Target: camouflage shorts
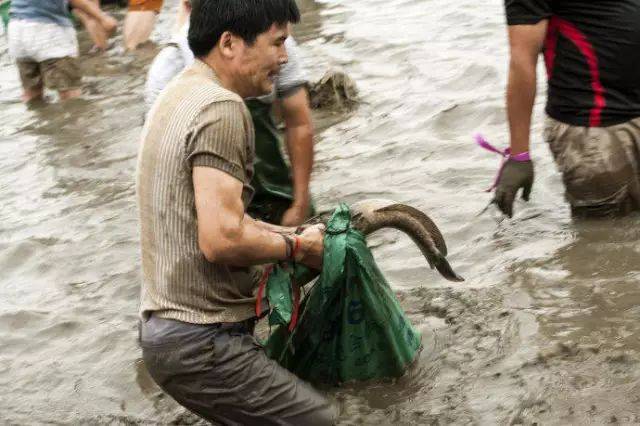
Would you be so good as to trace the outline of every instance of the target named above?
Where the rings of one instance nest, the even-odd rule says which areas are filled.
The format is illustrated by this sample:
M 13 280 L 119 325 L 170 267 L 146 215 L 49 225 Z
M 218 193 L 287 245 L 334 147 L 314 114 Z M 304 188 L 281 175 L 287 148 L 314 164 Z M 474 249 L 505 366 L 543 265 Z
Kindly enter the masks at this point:
M 640 166 L 638 150 L 640 149 L 640 118 L 609 127 L 581 127 L 565 124 L 551 118 L 547 118 L 544 135 L 559 169 L 562 174 L 566 192 L 566 198 L 571 205 L 574 214 L 583 215 L 595 215 L 624 214 L 640 208 Z
M 42 62 L 38 62 L 27 59 L 18 59 L 17 64 L 22 85 L 26 89 L 38 89 L 44 86 L 52 90 L 61 91 L 66 91 L 81 88 L 81 73 L 77 58 L 71 57 L 65 57 L 46 60 Z

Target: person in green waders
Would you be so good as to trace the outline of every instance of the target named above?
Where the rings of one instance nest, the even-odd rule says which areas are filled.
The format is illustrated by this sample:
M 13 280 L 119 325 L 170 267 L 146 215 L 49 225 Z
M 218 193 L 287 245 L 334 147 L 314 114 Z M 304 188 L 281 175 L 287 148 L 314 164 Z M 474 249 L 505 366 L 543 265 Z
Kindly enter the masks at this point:
M 284 43 L 289 59 L 275 78 L 273 92 L 269 95 L 257 98 L 245 99 L 254 123 L 256 152 L 255 165 L 255 173 L 251 184 L 255 189 L 255 194 L 247 212 L 253 217 L 269 223 L 287 226 L 299 226 L 314 212 L 309 189 L 310 177 L 313 164 L 313 127 L 307 89 L 307 79 L 296 42 L 290 35 Z M 189 24 L 188 20 L 191 4 L 190 0 L 182 0 L 180 6 L 182 12 L 178 16 L 186 22 L 178 23 L 179 29 L 170 42 L 156 57 L 150 67 L 145 88 L 145 101 L 149 110 L 159 94 L 172 78 L 193 62 L 193 54 L 189 48 L 187 38 Z M 288 165 L 282 153 L 282 133 L 278 128 L 274 115 L 275 108 L 284 123 L 284 139 L 291 166 Z

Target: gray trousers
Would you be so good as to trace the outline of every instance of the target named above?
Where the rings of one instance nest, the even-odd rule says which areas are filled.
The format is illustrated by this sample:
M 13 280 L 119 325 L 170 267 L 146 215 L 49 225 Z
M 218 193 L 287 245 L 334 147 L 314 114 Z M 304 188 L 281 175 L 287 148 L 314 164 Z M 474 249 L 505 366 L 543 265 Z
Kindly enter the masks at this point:
M 159 318 L 152 315 L 148 320 L 141 323 L 140 338 L 145 366 L 156 383 L 180 404 L 205 419 L 215 424 L 232 425 L 332 425 L 335 420 L 335 413 L 326 399 L 309 385 L 267 357 L 263 349 L 253 337 L 253 321 L 200 325 Z

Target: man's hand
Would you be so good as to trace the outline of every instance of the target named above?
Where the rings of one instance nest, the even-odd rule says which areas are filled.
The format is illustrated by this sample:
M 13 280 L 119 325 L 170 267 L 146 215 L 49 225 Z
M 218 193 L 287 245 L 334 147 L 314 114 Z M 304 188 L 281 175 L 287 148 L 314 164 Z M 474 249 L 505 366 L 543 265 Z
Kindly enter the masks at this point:
M 324 245 L 324 236 L 325 226 L 321 224 L 307 227 L 299 237 L 300 243 L 300 247 L 295 257 L 296 262 L 298 262 L 313 269 L 319 270 L 322 269 Z
M 281 222 L 281 226 L 290 227 L 296 227 L 302 224 L 307 218 L 309 208 L 308 204 L 305 205 L 294 203 L 284 212 Z
M 493 201 L 503 213 L 510 217 L 513 217 L 513 203 L 519 189 L 523 187 L 522 197 L 525 201 L 529 200 L 530 195 L 534 179 L 534 170 L 532 161 L 522 161 L 508 160 L 504 167 L 495 191 L 495 195 Z

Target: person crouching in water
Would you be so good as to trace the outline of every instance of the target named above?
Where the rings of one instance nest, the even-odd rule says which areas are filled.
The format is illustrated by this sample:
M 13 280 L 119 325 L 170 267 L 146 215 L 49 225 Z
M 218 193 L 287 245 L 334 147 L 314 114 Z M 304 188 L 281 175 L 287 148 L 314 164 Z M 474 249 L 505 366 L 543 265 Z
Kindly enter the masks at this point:
M 274 90 L 268 95 L 245 100 L 253 119 L 255 133 L 256 157 L 252 187 L 256 190 L 248 213 L 253 217 L 271 223 L 286 226 L 297 226 L 303 223 L 313 212 L 309 187 L 314 155 L 313 138 L 313 125 L 306 86 L 308 81 L 295 40 L 290 35 L 284 43 L 289 59 L 276 77 Z M 178 32 L 174 36 L 170 44 L 157 55 L 150 67 L 145 88 L 145 101 L 149 109 L 158 96 L 167 83 L 193 61 L 193 54 L 187 44 L 188 21 L 191 5 L 190 0 L 181 0 L 178 13 Z M 291 165 L 291 170 L 282 155 L 281 148 L 281 133 L 277 127 L 273 115 L 273 106 L 278 107 L 284 120 L 285 128 L 285 142 Z
M 142 268 L 140 341 L 144 362 L 151 376 L 162 389 L 185 407 L 209 421 L 224 424 L 258 424 L 327 425 L 333 422 L 334 412 L 327 400 L 310 386 L 266 356 L 253 334 L 255 319 L 255 291 L 262 272 L 260 265 L 291 259 L 314 269 L 321 269 L 323 254 L 323 226 L 313 226 L 296 236 L 291 229 L 256 221 L 245 213 L 253 192 L 250 183 L 253 175 L 254 133 L 251 117 L 242 99 L 271 93 L 278 70 L 288 60 L 284 44 L 288 34 L 288 23 L 299 21 L 299 12 L 294 0 L 199 0 L 194 2 L 188 41 L 196 60 L 172 81 L 160 95 L 149 114 L 143 130 L 138 162 L 136 187 L 141 229 Z
M 640 0 L 622 0 L 613 2 L 530 0 L 505 0 L 510 48 L 509 81 L 507 91 L 507 108 L 510 131 L 511 156 L 498 183 L 494 200 L 504 213 L 511 216 L 517 191 L 523 187 L 523 198 L 528 199 L 534 177 L 533 164 L 528 158 L 531 116 L 536 92 L 536 65 L 540 53 L 544 53 L 548 77 L 545 138 L 562 175 L 568 201 L 574 216 L 621 215 L 640 208 L 640 87 Z

